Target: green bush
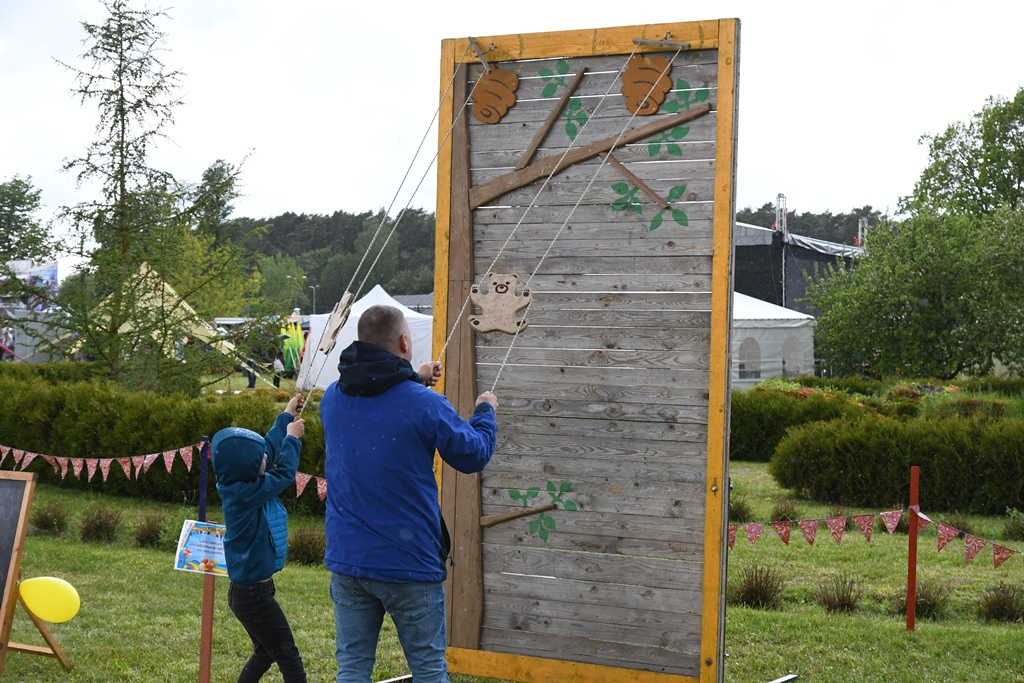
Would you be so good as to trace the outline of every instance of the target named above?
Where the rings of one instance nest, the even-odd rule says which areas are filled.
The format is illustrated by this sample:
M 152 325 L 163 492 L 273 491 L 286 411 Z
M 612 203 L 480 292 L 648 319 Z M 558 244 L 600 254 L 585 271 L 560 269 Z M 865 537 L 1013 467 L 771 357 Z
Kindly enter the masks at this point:
M 786 583 L 780 572 L 776 568 L 763 565 L 744 566 L 740 577 L 728 592 L 729 603 L 759 609 L 778 609 L 781 605 L 781 597 Z
M 748 391 L 733 392 L 731 404 L 730 459 L 746 461 L 765 462 L 770 460 L 777 446 L 790 428 L 811 422 L 831 420 L 842 417 L 851 419 L 857 415 L 863 413 L 865 409 L 852 403 L 846 395 L 829 395 L 807 389 L 803 394 L 756 387 Z
M 193 444 L 225 427 L 240 426 L 265 434 L 281 409 L 270 394 L 230 394 L 212 399 L 129 391 L 113 383 L 98 381 L 53 384 L 40 374 L 24 373 L 28 379 L 0 374 L 0 428 L 3 444 L 35 453 L 72 458 L 117 458 L 159 453 Z M 98 470 L 90 481 L 85 468 L 77 479 L 70 468 L 64 479 L 42 458 L 36 458 L 27 469 L 38 474 L 40 481 L 67 488 L 146 498 L 192 506 L 198 504 L 200 459 L 196 451 L 190 472 L 180 457 L 176 457 L 170 474 L 159 457 L 144 475 L 128 479 L 116 463 L 111 465 L 106 482 Z M 323 476 L 324 445 L 322 428 L 313 405 L 302 414 L 307 423 L 298 471 Z M 296 499 L 294 485 L 281 495 L 288 509 L 319 514 L 325 510 L 312 482 L 301 498 Z M 211 471 L 206 492 L 211 506 L 219 506 Z M 15 466 L 8 458 L 3 467 Z
M 134 536 L 136 545 L 141 547 L 160 548 L 166 531 L 167 516 L 158 514 L 146 514 L 138 523 L 135 529 Z
M 1001 580 L 999 585 L 987 591 L 978 605 L 978 614 L 985 622 L 996 621 L 1015 623 L 1024 619 L 1024 588 L 1014 585 L 1008 586 Z
M 827 576 L 820 581 L 815 592 L 815 600 L 829 612 L 852 612 L 856 610 L 863 592 L 855 578 L 841 572 Z
M 924 579 L 916 583 L 915 617 L 933 620 L 941 620 L 948 612 L 952 594 L 952 590 L 950 586 L 935 579 Z M 895 597 L 894 603 L 895 611 L 898 615 L 906 616 L 908 600 L 906 590 Z
M 728 522 L 739 524 L 753 521 L 753 511 L 745 496 L 731 493 L 729 500 Z
M 290 534 L 288 546 L 288 560 L 307 566 L 323 566 L 326 547 L 326 536 L 323 528 L 301 528 L 294 531 Z
M 813 423 L 792 429 L 778 446 L 769 466 L 769 471 L 781 485 L 822 502 L 852 506 L 877 507 L 909 499 L 909 472 L 912 465 L 921 466 L 920 499 L 928 511 L 957 510 L 974 514 L 998 514 L 1019 503 L 1024 487 L 1024 420 L 1008 419 L 993 421 L 981 418 L 946 420 L 917 420 L 903 421 L 877 416 Z
M 99 505 L 92 505 L 84 511 L 80 526 L 80 541 L 95 543 L 112 543 L 119 538 L 122 518 L 122 511 Z
M 30 518 L 31 526 L 35 532 L 42 535 L 61 536 L 65 533 L 69 525 L 69 514 L 66 506 L 58 502 L 51 502 L 34 508 Z

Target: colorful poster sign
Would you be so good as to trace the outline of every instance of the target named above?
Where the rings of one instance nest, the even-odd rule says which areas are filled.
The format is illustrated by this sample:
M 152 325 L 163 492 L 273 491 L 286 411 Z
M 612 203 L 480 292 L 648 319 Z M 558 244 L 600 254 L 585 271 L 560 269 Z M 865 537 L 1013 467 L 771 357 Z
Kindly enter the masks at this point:
M 227 576 L 227 571 L 223 545 L 223 537 L 226 529 L 224 525 L 185 519 L 176 549 L 174 566 L 176 570 L 204 573 L 211 573 L 218 576 Z

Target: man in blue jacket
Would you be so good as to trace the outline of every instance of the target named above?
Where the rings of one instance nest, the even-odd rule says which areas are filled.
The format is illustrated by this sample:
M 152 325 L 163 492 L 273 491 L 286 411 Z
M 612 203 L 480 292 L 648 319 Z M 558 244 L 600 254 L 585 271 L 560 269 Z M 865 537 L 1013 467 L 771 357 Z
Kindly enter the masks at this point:
M 480 472 L 489 461 L 495 448 L 497 399 L 490 391 L 479 395 L 472 418 L 463 421 L 445 397 L 428 388 L 441 377 L 438 361 L 413 369 L 411 333 L 402 312 L 391 306 L 373 306 L 360 315 L 357 340 L 342 352 L 339 365 L 340 379 L 328 387 L 319 405 L 326 443 L 327 508 L 326 513 L 326 565 L 332 572 L 330 592 L 335 611 L 337 683 L 369 683 L 384 613 L 391 615 L 415 683 L 448 683 L 444 591 L 447 531 L 443 532 L 433 462 L 435 449 L 450 466 L 463 473 Z

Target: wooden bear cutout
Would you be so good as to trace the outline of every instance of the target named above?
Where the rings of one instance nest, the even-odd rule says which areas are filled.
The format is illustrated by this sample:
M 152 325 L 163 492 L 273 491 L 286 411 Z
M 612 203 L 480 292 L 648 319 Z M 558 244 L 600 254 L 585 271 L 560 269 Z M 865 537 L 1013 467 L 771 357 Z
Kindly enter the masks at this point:
M 481 310 L 481 315 L 469 315 L 469 321 L 475 330 L 482 333 L 498 331 L 513 335 L 524 330 L 528 327 L 528 318 L 516 318 L 517 314 L 530 304 L 530 291 L 527 287 L 520 295 L 516 293 L 520 275 L 488 273 L 486 277 L 487 293 L 481 292 L 479 285 L 472 285 L 470 297 L 473 304 Z

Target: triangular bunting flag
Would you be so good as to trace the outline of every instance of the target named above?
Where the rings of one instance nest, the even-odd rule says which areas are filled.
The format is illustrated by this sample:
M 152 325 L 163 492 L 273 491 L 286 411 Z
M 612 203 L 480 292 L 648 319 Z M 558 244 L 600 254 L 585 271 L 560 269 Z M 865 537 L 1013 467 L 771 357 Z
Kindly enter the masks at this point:
M 965 531 L 965 563 L 969 563 L 987 544 L 985 540 L 967 533 Z
M 818 520 L 814 520 L 803 520 L 798 522 L 798 525 L 803 533 L 803 535 L 809 544 L 813 546 L 819 525 Z
M 847 517 L 832 517 L 825 520 L 833 538 L 840 546 L 845 528 Z
M 102 474 L 102 478 L 105 483 L 108 477 L 111 464 L 113 458 L 104 458 L 99 460 L 100 468 Z
M 21 469 L 25 471 L 31 462 L 36 458 L 38 454 L 30 452 L 25 452 L 21 465 Z
M 857 515 L 853 517 L 854 521 L 863 534 L 867 542 L 871 541 L 873 527 L 875 518 L 875 514 L 867 514 L 863 515 Z
M 22 450 L 16 449 L 11 450 L 13 456 L 15 464 L 15 469 L 19 465 L 23 457 L 25 452 Z
M 734 546 L 738 528 L 738 525 L 734 524 L 730 524 L 728 527 L 728 546 L 731 550 Z
M 751 547 L 753 546 L 760 536 L 764 527 L 764 523 L 751 523 L 744 525 L 744 528 Z
M 54 473 L 57 474 L 58 470 L 58 466 L 56 460 L 53 456 L 47 455 L 42 455 L 43 459 L 49 464 L 53 467 Z
M 68 458 L 64 457 L 55 457 L 55 459 L 60 466 L 60 474 L 62 480 L 66 477 L 68 470 Z
M 0 446 L 0 466 L 3 462 L 7 456 L 10 451 L 10 447 L 6 446 Z
M 959 530 L 943 523 L 938 523 L 938 551 L 942 551 L 948 543 L 959 535 Z
M 1004 562 L 1011 557 L 1014 552 L 1012 549 L 1001 546 L 997 544 L 993 543 L 994 563 L 994 567 L 997 568 Z
M 791 526 L 790 522 L 786 521 L 771 522 L 772 529 L 774 529 L 778 537 L 782 540 L 785 545 L 789 545 Z
M 137 479 L 143 471 L 146 456 L 132 456 L 131 460 L 134 467 Z
M 327 483 L 326 479 L 317 477 L 316 479 L 317 491 L 318 496 L 321 501 L 325 500 L 327 489 Z
M 191 470 L 193 455 L 193 446 L 186 446 L 186 447 L 179 449 L 180 454 L 182 459 L 185 463 L 188 471 L 190 472 Z
M 159 453 L 155 453 L 151 454 L 144 455 L 144 461 L 142 469 L 142 473 L 148 473 L 148 470 L 160 455 Z
M 893 534 L 899 523 L 903 513 L 902 509 L 898 510 L 892 510 L 880 513 L 888 533 Z
M 918 512 L 918 531 L 922 530 L 926 527 L 934 521 L 926 515 L 922 513 Z
M 296 488 L 296 497 L 300 497 L 302 494 L 312 475 L 300 472 L 297 472 L 295 476 Z
M 76 478 L 80 478 L 84 462 L 83 458 L 69 458 L 71 463 L 74 475 Z
M 98 460 L 93 458 L 85 460 L 88 473 L 87 481 L 91 481 L 97 469 L 98 464 Z
M 131 457 L 121 457 L 116 459 L 117 462 L 121 467 L 126 477 L 130 480 L 131 476 Z
M 171 473 L 174 459 L 176 454 L 177 454 L 177 450 L 171 450 L 163 452 L 163 459 L 168 473 Z

